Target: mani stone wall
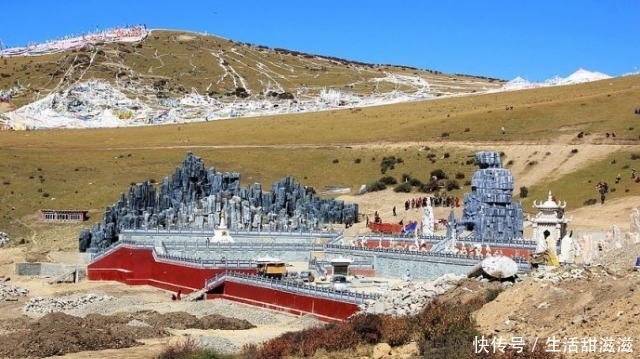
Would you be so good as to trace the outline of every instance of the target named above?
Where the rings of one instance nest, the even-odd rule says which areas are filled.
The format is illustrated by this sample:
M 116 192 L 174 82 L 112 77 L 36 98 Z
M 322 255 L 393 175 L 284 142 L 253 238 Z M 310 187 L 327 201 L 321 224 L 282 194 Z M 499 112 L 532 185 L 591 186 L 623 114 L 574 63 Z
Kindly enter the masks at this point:
M 228 249 L 217 249 L 209 250 L 203 249 L 199 250 L 191 249 L 167 249 L 167 255 L 176 256 L 183 256 L 205 260 L 239 260 L 244 261 L 255 260 L 261 257 L 266 257 L 277 258 L 286 262 L 308 262 L 311 258 L 311 249 L 290 250 L 266 249 L 237 249 L 232 248 Z
M 472 187 L 471 192 L 464 195 L 464 207 L 462 217 L 456 224 L 456 230 L 461 231 L 471 231 L 471 238 L 479 240 L 485 239 L 490 240 L 509 241 L 523 237 L 523 214 L 521 202 L 512 202 L 514 187 L 514 181 L 511 171 L 502 167 L 502 162 L 499 154 L 495 152 L 484 151 L 476 153 L 476 161 L 480 168 L 474 172 L 471 183 Z
M 114 205 L 106 207 L 102 223 L 97 223 L 90 229 L 83 230 L 79 236 L 79 252 L 99 252 L 115 242 L 123 229 L 151 228 L 212 229 L 220 225 L 220 219 L 225 218 L 227 227 L 232 230 L 240 229 L 252 231 L 307 231 L 323 229 L 328 224 L 341 223 L 347 225 L 357 222 L 358 204 L 348 204 L 338 200 L 318 197 L 313 189 L 303 186 L 291 177 L 286 177 L 273 184 L 270 192 L 265 192 L 259 183 L 241 188 L 240 183 L 240 174 L 235 172 L 227 173 L 217 172 L 213 167 L 206 169 L 204 160 L 188 151 L 186 157 L 170 178 L 166 176 L 159 185 L 146 182 L 132 185 L 127 194 L 123 193 Z
M 466 274 L 470 271 L 477 262 L 472 260 L 459 260 L 455 258 L 434 258 L 433 261 L 426 261 L 423 256 L 416 256 L 396 254 L 386 254 L 380 253 L 370 254 L 357 254 L 357 252 L 349 253 L 345 256 L 355 261 L 361 262 L 372 263 L 376 276 L 393 277 L 402 277 L 408 269 L 412 278 L 420 279 L 433 280 L 445 274 L 452 273 L 457 275 Z M 343 255 L 335 253 L 329 254 L 328 252 L 326 256 L 326 261 L 339 257 L 343 257 Z

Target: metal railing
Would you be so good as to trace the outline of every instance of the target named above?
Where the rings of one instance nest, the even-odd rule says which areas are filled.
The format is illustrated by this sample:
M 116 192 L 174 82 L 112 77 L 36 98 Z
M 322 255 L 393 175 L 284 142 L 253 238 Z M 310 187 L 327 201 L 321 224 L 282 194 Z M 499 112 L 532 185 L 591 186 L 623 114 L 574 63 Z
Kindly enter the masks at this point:
M 209 246 L 208 249 L 224 249 L 264 251 L 272 250 L 289 251 L 324 250 L 330 252 L 334 251 L 340 253 L 349 252 L 364 256 L 378 256 L 392 258 L 455 263 L 466 265 L 475 264 L 485 258 L 481 256 L 473 256 L 442 252 L 412 251 L 403 249 L 383 248 L 372 248 L 330 244 L 321 245 L 315 244 L 285 243 L 218 243 L 214 246 Z M 101 252 L 92 254 L 92 262 L 112 253 L 120 247 L 137 248 L 147 248 L 152 250 L 153 257 L 156 261 L 169 262 L 196 268 L 253 268 L 258 265 L 252 260 L 204 259 L 193 256 L 186 255 L 158 254 L 155 247 L 155 241 L 151 240 L 136 241 L 123 239 L 113 244 Z M 530 266 L 526 258 L 512 258 L 523 271 L 530 271 Z M 175 244 L 175 249 L 191 248 L 189 244 L 186 248 L 183 242 L 163 242 L 167 250 Z M 324 269 L 317 260 L 315 265 L 319 273 L 324 273 Z M 358 261 L 353 264 L 362 265 L 369 265 L 367 261 Z
M 416 237 L 412 235 L 408 236 L 402 236 L 383 234 L 372 234 L 370 235 L 358 235 L 356 239 L 361 240 L 365 239 L 369 242 L 373 242 L 382 240 L 385 241 L 393 241 L 405 243 L 415 243 L 416 238 L 418 242 L 435 243 L 441 242 L 449 239 L 445 236 L 423 236 L 421 235 Z M 501 241 L 503 240 L 487 239 L 480 239 L 480 240 L 468 237 L 459 237 L 455 240 L 460 243 L 479 243 L 483 245 L 517 248 L 535 248 L 538 243 L 534 240 L 522 239 Z
M 382 248 L 373 248 L 338 245 L 331 245 L 327 244 L 324 249 L 331 250 L 336 250 L 342 253 L 345 251 L 356 252 L 361 252 L 361 255 L 370 255 L 382 254 L 386 256 L 392 256 L 390 255 L 417 258 L 424 258 L 425 260 L 438 258 L 439 259 L 445 258 L 478 262 L 485 258 L 481 256 L 473 256 L 442 252 L 412 251 L 402 249 Z M 518 263 L 526 262 L 525 258 L 511 258 Z
M 375 300 L 379 299 L 381 295 L 377 293 L 369 293 L 349 291 L 337 291 L 332 288 L 326 288 L 315 286 L 306 285 L 292 281 L 273 279 L 229 271 L 227 271 L 205 281 L 205 289 L 209 290 L 221 284 L 226 281 L 257 286 L 297 294 L 304 294 L 327 298 L 340 301 L 359 304 L 367 300 Z
M 311 231 L 307 230 L 283 231 L 258 230 L 228 229 L 229 234 L 243 236 L 258 236 L 301 237 L 312 237 L 333 238 L 343 234 L 343 231 L 319 230 L 315 230 Z M 193 235 L 214 235 L 214 229 L 194 228 L 186 228 L 139 228 L 125 229 L 121 230 L 121 234 L 170 234 Z
M 311 250 L 322 250 L 323 246 L 321 244 L 311 243 L 287 243 L 245 242 L 238 242 L 226 243 L 216 242 L 207 244 L 206 241 L 162 241 L 167 250 L 179 250 L 183 249 L 188 250 L 208 249 L 229 250 L 278 250 L 282 251 Z

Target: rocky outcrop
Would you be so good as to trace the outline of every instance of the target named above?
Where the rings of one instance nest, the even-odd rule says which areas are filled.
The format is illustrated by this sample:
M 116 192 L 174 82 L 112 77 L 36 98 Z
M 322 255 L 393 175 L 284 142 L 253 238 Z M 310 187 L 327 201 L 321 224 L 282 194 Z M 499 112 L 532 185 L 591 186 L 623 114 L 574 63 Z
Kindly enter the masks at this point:
M 219 225 L 224 211 L 227 228 L 257 231 L 304 231 L 321 229 L 324 224 L 339 223 L 351 224 L 357 221 L 358 208 L 357 204 L 348 204 L 338 200 L 318 197 L 313 189 L 302 185 L 291 177 L 285 177 L 273 185 L 270 192 L 263 192 L 261 184 L 257 183 L 242 188 L 240 184 L 240 174 L 236 172 L 219 173 L 213 167 L 206 169 L 204 162 L 201 158 L 188 152 L 181 166 L 177 168 L 171 177 L 165 177 L 159 185 L 149 182 L 132 184 L 127 194 L 122 193 L 118 201 L 105 209 L 103 223 L 97 223 L 90 229 L 83 230 L 79 236 L 79 248 L 81 252 L 98 252 L 115 242 L 122 229 L 157 228 L 211 229 Z

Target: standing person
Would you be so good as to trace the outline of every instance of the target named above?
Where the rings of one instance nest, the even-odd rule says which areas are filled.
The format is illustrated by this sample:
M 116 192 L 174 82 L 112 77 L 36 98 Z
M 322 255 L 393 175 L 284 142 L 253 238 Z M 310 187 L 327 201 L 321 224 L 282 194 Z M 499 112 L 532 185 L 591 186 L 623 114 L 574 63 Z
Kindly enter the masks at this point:
M 394 206 L 392 210 L 393 214 L 393 216 L 397 216 L 396 210 L 396 206 Z

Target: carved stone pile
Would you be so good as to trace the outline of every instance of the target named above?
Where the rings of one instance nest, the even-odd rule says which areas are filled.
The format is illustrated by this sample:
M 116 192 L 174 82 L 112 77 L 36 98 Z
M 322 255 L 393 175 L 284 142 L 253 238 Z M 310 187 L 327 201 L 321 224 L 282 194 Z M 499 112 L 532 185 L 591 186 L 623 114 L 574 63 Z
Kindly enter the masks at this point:
M 443 294 L 448 290 L 455 287 L 458 282 L 467 277 L 462 275 L 447 274 L 433 281 L 423 282 L 403 282 L 382 295 L 378 300 L 368 300 L 360 306 L 360 311 L 365 313 L 374 314 L 387 314 L 395 316 L 400 316 L 417 314 L 428 304 L 438 296 Z
M 187 229 L 212 229 L 220 225 L 221 212 L 224 212 L 228 228 L 255 231 L 304 231 L 321 229 L 324 224 L 339 223 L 351 224 L 357 221 L 358 204 L 347 204 L 342 201 L 317 197 L 312 189 L 305 187 L 290 177 L 286 177 L 273 184 L 270 192 L 262 192 L 262 186 L 258 183 L 242 188 L 240 184 L 240 174 L 235 172 L 227 173 L 217 172 L 213 167 L 207 170 L 202 159 L 188 152 L 182 166 L 177 168 L 171 178 L 167 177 L 156 187 L 153 183 L 146 182 L 131 186 L 127 194 L 122 193 L 118 201 L 105 209 L 103 222 L 81 232 L 79 238 L 80 252 L 95 252 L 105 248 L 117 240 L 118 234 L 124 229 L 156 228 Z
M 472 192 L 464 194 L 464 207 L 462 219 L 456 222 L 457 231 L 472 231 L 471 237 L 477 239 L 501 240 L 506 241 L 523 237 L 523 214 L 520 202 L 512 202 L 514 187 L 514 180 L 510 170 L 502 168 L 502 162 L 499 154 L 495 152 L 487 152 L 483 151 L 476 154 L 476 161 L 481 168 L 474 172 L 472 180 Z

